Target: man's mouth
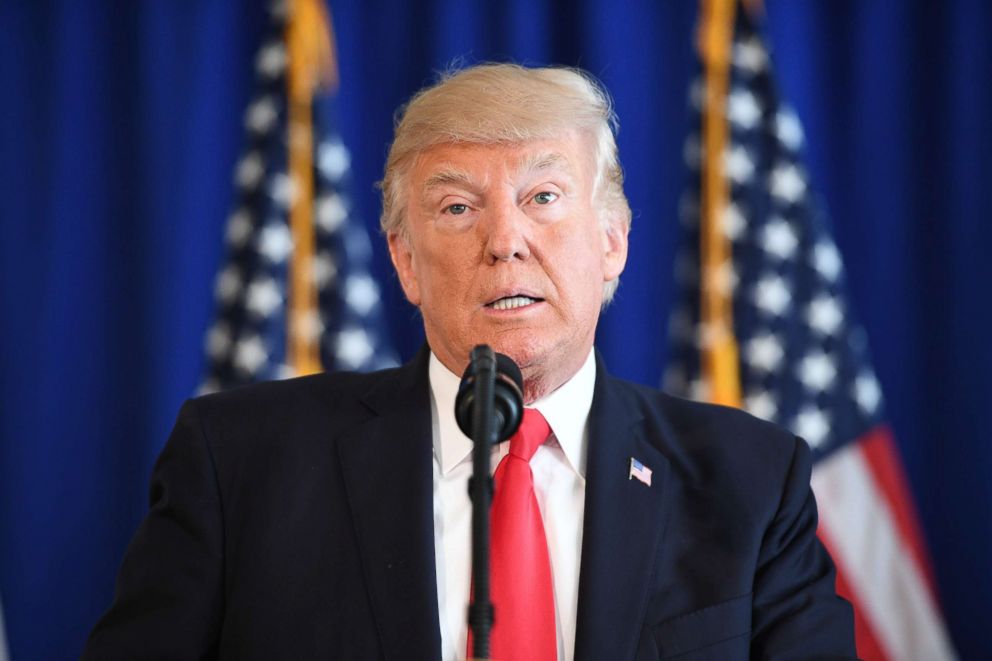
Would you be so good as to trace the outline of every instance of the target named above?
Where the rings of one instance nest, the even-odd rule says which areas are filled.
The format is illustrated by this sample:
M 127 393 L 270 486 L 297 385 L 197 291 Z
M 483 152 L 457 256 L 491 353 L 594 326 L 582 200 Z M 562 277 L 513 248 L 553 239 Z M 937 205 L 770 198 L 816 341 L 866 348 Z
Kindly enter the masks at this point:
M 515 309 L 543 301 L 543 299 L 520 295 L 509 296 L 498 299 L 486 305 L 492 309 L 502 311 Z

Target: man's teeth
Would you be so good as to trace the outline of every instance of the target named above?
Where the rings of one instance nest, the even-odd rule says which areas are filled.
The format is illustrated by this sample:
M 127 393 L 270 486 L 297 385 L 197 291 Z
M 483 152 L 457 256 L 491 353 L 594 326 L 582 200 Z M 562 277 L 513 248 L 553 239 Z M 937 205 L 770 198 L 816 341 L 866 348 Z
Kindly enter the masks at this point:
M 492 304 L 492 308 L 496 310 L 509 310 L 528 305 L 536 302 L 536 300 L 525 296 L 514 296 L 497 300 Z

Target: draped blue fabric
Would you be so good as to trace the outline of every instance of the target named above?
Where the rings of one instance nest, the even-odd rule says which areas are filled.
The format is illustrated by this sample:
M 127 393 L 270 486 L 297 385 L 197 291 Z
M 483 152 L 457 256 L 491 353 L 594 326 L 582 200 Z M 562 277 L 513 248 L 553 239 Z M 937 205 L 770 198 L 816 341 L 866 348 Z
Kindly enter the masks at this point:
M 13 660 L 77 657 L 87 632 L 110 601 L 116 567 L 146 505 L 148 476 L 181 401 L 192 394 L 203 372 L 203 335 L 212 314 L 211 284 L 223 251 L 222 227 L 233 200 L 232 178 L 265 10 L 259 0 L 170 3 L 33 2 L 0 2 L 0 509 L 0 592 Z M 992 4 L 979 0 L 852 3 L 766 0 L 767 26 L 782 90 L 805 124 L 812 180 L 827 207 L 849 275 L 853 302 L 866 327 L 890 416 L 933 556 L 941 597 L 953 638 L 964 658 L 988 657 L 987 613 L 992 612 L 992 446 L 987 442 L 992 399 L 990 331 L 992 204 L 992 44 Z M 357 210 L 374 227 L 379 205 L 376 190 L 397 106 L 451 63 L 494 59 L 582 66 L 601 78 L 613 93 L 621 124 L 619 142 L 634 219 L 629 262 L 615 303 L 602 319 L 598 342 L 613 373 L 656 385 L 665 364 L 679 193 L 685 184 L 681 145 L 687 128 L 686 91 L 694 65 L 695 2 L 514 0 L 500 3 L 465 0 L 351 2 L 332 2 L 340 63 L 340 127 L 352 154 Z M 382 242 L 375 243 L 375 274 L 383 285 L 395 344 L 406 358 L 423 342 L 417 313 L 403 301 Z

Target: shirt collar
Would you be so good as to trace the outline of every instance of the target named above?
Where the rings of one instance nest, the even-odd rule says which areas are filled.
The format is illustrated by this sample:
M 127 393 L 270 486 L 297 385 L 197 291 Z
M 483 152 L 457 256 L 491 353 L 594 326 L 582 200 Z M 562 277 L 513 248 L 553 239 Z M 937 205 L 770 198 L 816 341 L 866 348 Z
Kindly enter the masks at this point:
M 584 478 L 586 469 L 587 421 L 592 402 L 596 375 L 595 353 L 591 350 L 586 360 L 575 375 L 555 391 L 530 405 L 544 415 L 568 462 L 579 475 Z M 429 363 L 429 378 L 431 390 L 434 453 L 443 475 L 470 457 L 473 444 L 471 440 L 461 432 L 454 417 L 454 404 L 461 378 L 448 370 L 432 352 Z

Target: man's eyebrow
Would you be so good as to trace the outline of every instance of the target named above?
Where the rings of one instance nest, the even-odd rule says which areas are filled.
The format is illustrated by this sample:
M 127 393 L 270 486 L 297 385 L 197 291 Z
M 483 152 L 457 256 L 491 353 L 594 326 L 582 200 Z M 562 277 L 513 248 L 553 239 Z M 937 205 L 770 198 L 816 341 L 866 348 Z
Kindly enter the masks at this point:
M 532 155 L 522 160 L 520 164 L 521 171 L 532 172 L 538 172 L 553 169 L 562 169 L 571 174 L 570 161 L 563 155 L 556 152 L 546 152 Z
M 446 168 L 434 173 L 427 178 L 423 185 L 423 192 L 429 193 L 438 188 L 447 185 L 456 185 L 468 188 L 476 188 L 471 177 L 467 172 L 453 168 Z
M 479 185 L 467 171 L 449 166 L 445 166 L 426 178 L 422 189 L 424 193 L 428 194 L 441 187 L 449 185 L 459 186 L 474 191 Z M 567 174 L 571 174 L 571 162 L 562 154 L 555 152 L 542 152 L 521 159 L 518 167 L 520 172 L 535 173 L 555 169 L 562 169 Z

